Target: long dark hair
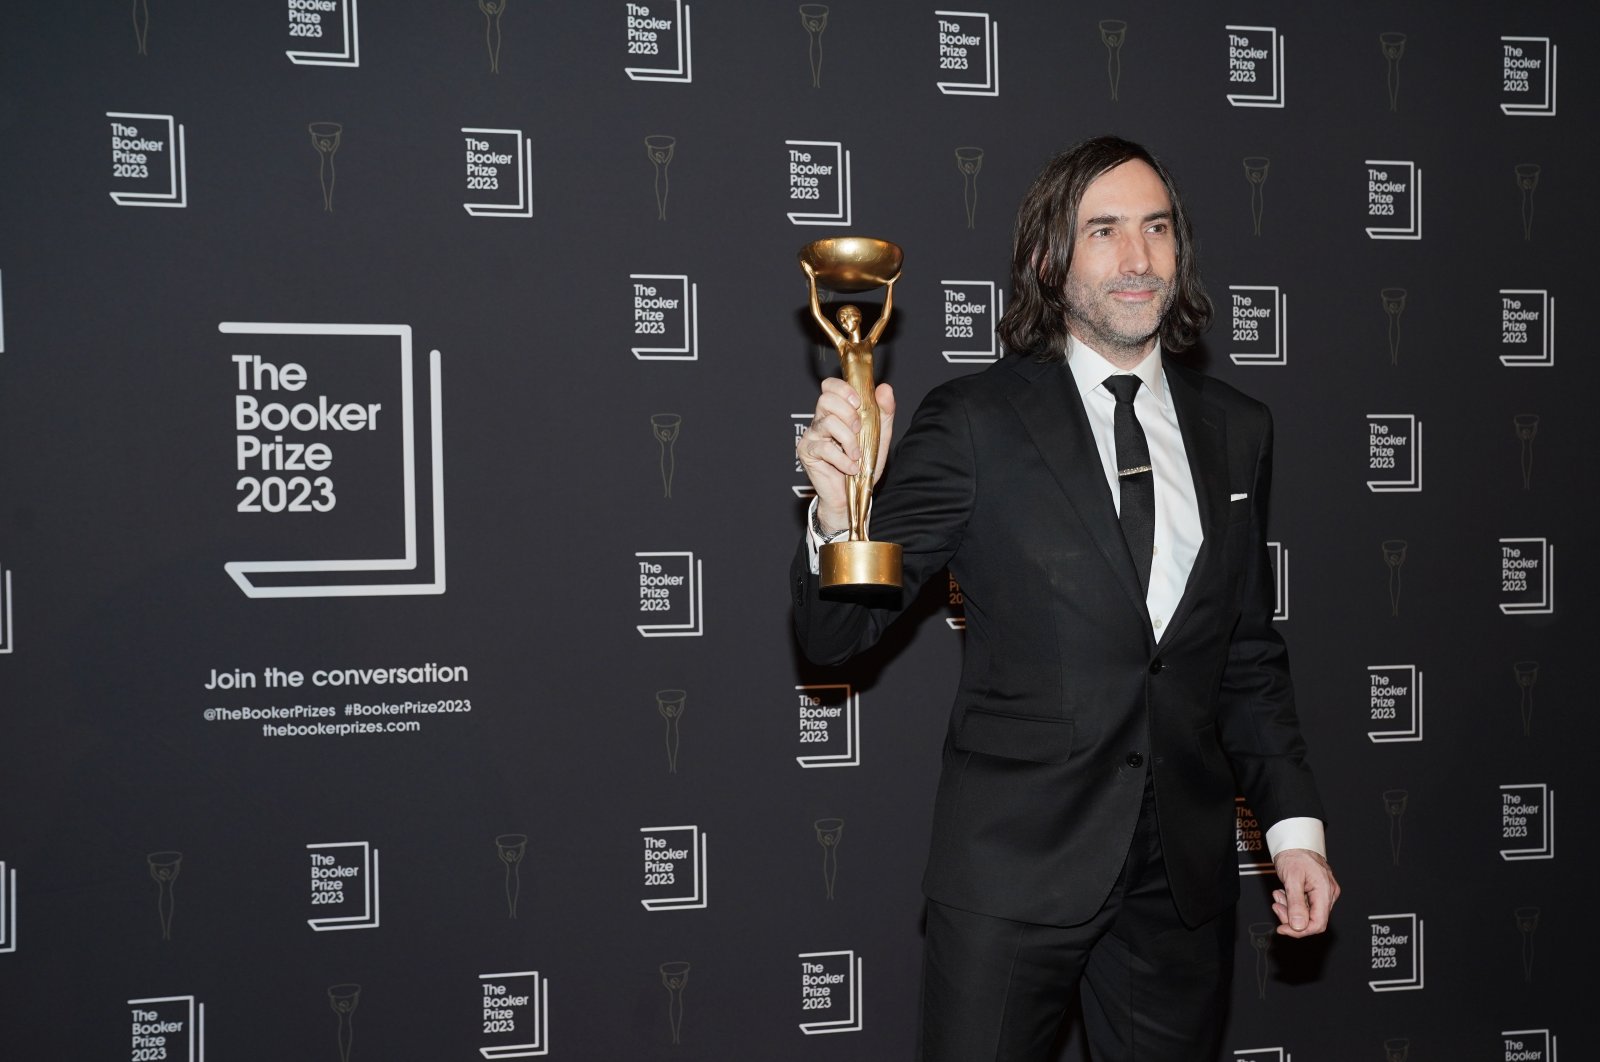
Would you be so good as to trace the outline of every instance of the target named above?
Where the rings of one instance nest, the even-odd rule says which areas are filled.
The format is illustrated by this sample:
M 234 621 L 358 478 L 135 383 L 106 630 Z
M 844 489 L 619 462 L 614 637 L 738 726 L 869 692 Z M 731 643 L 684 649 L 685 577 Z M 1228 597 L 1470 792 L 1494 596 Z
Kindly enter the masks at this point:
M 1181 351 L 1192 345 L 1210 322 L 1213 307 L 1198 274 L 1189 219 L 1170 173 L 1146 148 L 1116 136 L 1101 136 L 1081 142 L 1051 160 L 1036 179 L 1020 207 L 1015 229 L 1010 302 L 996 330 L 1008 349 L 1049 361 L 1063 358 L 1068 334 L 1064 288 L 1072 262 L 1078 212 L 1085 190 L 1097 177 L 1125 162 L 1136 159 L 1149 165 L 1163 182 L 1171 203 L 1176 246 L 1176 294 L 1157 332 L 1164 350 Z

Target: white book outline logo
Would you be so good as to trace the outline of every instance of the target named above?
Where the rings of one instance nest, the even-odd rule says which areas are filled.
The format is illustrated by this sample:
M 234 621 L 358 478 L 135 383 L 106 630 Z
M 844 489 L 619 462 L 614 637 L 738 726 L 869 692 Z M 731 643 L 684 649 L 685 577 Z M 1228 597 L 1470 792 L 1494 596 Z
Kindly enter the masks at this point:
M 1405 671 L 1409 677 L 1407 685 L 1411 693 L 1412 717 L 1406 730 L 1368 731 L 1367 735 L 1373 743 L 1418 742 L 1423 741 L 1423 673 L 1414 665 L 1369 665 L 1367 673 Z
M 1405 421 L 1408 426 L 1410 465 L 1406 478 L 1402 480 L 1369 480 L 1365 483 L 1373 493 L 1401 493 L 1422 491 L 1422 425 L 1413 414 L 1399 414 L 1367 413 L 1369 423 L 1374 420 Z
M 187 1015 L 184 1025 L 187 1036 L 187 1057 L 190 1062 L 204 1062 L 205 1053 L 204 1032 L 204 1003 L 198 1003 L 195 996 L 191 995 L 140 998 L 127 1000 L 128 1006 L 180 1003 L 186 1004 Z
M 1555 300 L 1546 289 L 1500 289 L 1498 293 L 1502 298 L 1506 296 L 1539 296 L 1542 305 L 1541 352 L 1537 354 L 1501 354 L 1498 360 L 1507 367 L 1552 367 L 1555 363 L 1554 321 L 1556 309 Z
M 860 765 L 860 693 L 853 690 L 850 684 L 808 684 L 794 686 L 795 691 L 825 690 L 834 691 L 842 690 L 845 694 L 841 703 L 844 710 L 843 726 L 845 741 L 845 749 L 842 753 L 796 757 L 796 762 L 804 768 L 837 767 L 852 767 Z
M 1544 44 L 1546 63 L 1545 91 L 1543 99 L 1537 103 L 1520 104 L 1502 103 L 1500 109 L 1504 115 L 1516 117 L 1553 116 L 1557 114 L 1557 48 L 1549 37 L 1501 36 L 1501 42 L 1526 42 Z
M 708 837 L 696 824 L 670 826 L 646 827 L 639 828 L 642 834 L 662 834 L 683 831 L 689 832 L 689 860 L 692 872 L 692 890 L 690 896 L 642 899 L 640 904 L 648 911 L 654 912 L 676 910 L 705 909 L 708 905 Z
M 1004 355 L 1004 348 L 999 342 L 995 328 L 989 330 L 989 344 L 987 350 L 968 351 L 946 350 L 941 352 L 946 361 L 952 363 L 992 363 Z M 1003 313 L 1004 292 L 993 281 L 973 280 L 940 280 L 941 286 L 960 285 L 985 287 L 988 291 L 991 320 L 997 325 Z
M 532 218 L 532 207 L 531 138 L 525 138 L 521 129 L 508 129 L 461 127 L 461 133 L 469 134 L 510 135 L 516 140 L 516 157 L 518 200 L 515 204 L 464 203 L 463 207 L 468 214 L 477 217 L 497 217 Z
M 1409 176 L 1410 193 L 1409 198 L 1409 216 L 1404 226 L 1373 226 L 1364 229 L 1371 239 L 1420 240 L 1422 236 L 1422 171 L 1414 161 L 1392 160 L 1365 160 L 1365 166 L 1403 167 Z
M 807 1035 L 829 1034 L 860 1031 L 864 1026 L 864 1009 L 862 1005 L 863 989 L 863 961 L 851 950 L 804 953 L 798 955 L 799 959 L 844 958 L 851 977 L 848 995 L 849 1009 L 846 1018 L 832 1021 L 801 1023 L 798 1027 Z
M 341 5 L 341 13 L 344 44 L 339 52 L 322 52 L 299 50 L 288 50 L 284 53 L 295 65 L 322 66 L 338 66 L 359 67 L 359 36 L 357 0 L 337 0 Z
M 1369 923 L 1401 921 L 1410 926 L 1412 945 L 1411 951 L 1412 965 L 1408 976 L 1398 978 L 1369 980 L 1369 988 L 1375 992 L 1418 990 L 1425 987 L 1424 964 L 1424 921 L 1414 913 L 1393 913 L 1367 916 Z
M 687 558 L 687 602 L 689 609 L 689 620 L 679 624 L 638 624 L 636 628 L 643 637 L 691 637 L 700 636 L 704 633 L 703 600 L 703 562 L 696 560 L 692 551 L 655 551 L 634 553 L 635 558 L 678 557 Z
M 402 433 L 404 556 L 390 559 L 227 561 L 223 568 L 249 598 L 380 596 L 443 594 L 446 589 L 442 419 L 442 376 L 440 351 L 430 352 L 430 420 L 433 533 L 433 579 L 429 582 L 382 584 L 349 584 L 315 583 L 257 586 L 248 577 L 258 573 L 304 574 L 334 572 L 413 571 L 417 569 L 417 495 L 413 381 L 412 331 L 409 325 L 264 322 L 220 322 L 217 329 L 224 334 L 337 336 L 341 335 L 396 336 L 399 342 L 402 413 Z
M 1507 615 L 1547 615 L 1553 613 L 1553 584 L 1554 548 L 1545 537 L 1515 537 L 1498 539 L 1501 545 L 1535 543 L 1540 546 L 1540 596 L 1538 601 L 1529 602 L 1499 603 L 1500 612 Z
M 674 346 L 637 346 L 631 348 L 633 355 L 640 361 L 698 361 L 698 283 L 692 283 L 687 275 L 659 274 L 630 274 L 631 281 L 652 280 L 676 282 L 682 285 L 685 333 L 682 345 Z
M 306 850 L 331 849 L 359 849 L 361 858 L 361 876 L 363 889 L 362 912 L 356 915 L 323 917 L 307 919 L 307 924 L 317 932 L 373 928 L 380 927 L 379 855 L 378 850 L 371 847 L 369 842 L 335 842 L 307 844 Z
M 839 179 L 839 206 L 837 211 L 831 214 L 819 213 L 793 212 L 787 214 L 788 219 L 795 225 L 836 225 L 849 227 L 852 223 L 852 210 L 850 170 L 851 158 L 850 152 L 844 149 L 842 142 L 798 140 L 789 140 L 784 143 L 791 147 L 822 147 L 834 149 L 835 155 L 834 175 Z
M 106 112 L 107 118 L 145 119 L 164 122 L 167 129 L 166 143 L 170 153 L 169 189 L 164 192 L 109 192 L 110 198 L 120 206 L 182 208 L 187 207 L 186 143 L 184 126 L 176 123 L 174 115 L 131 112 Z
M 680 0 L 672 0 L 678 12 L 675 20 L 678 56 L 675 66 L 669 69 L 642 67 L 626 67 L 625 71 L 630 79 L 638 81 L 692 83 L 692 36 L 690 24 L 690 8 Z
M 1286 102 L 1285 59 L 1285 38 L 1276 31 L 1275 27 L 1227 25 L 1224 31 L 1267 33 L 1273 40 L 1273 56 L 1271 66 L 1272 78 L 1270 91 L 1265 94 L 1228 94 L 1226 98 L 1231 105 L 1237 107 L 1282 109 Z
M 1555 853 L 1554 830 L 1554 791 L 1550 789 L 1547 783 L 1504 784 L 1499 787 L 1502 794 L 1511 791 L 1536 791 L 1539 797 L 1540 817 L 1542 834 L 1537 848 L 1502 849 L 1498 852 L 1503 860 L 1509 862 L 1532 860 L 1553 860 Z
M 997 97 L 999 93 L 998 23 L 993 21 L 988 13 L 981 12 L 936 10 L 935 17 L 978 18 L 984 21 L 984 79 L 981 83 L 961 82 L 935 82 L 942 94 L 953 95 Z
M 1237 365 L 1287 365 L 1287 296 L 1275 285 L 1230 285 L 1228 290 L 1244 292 L 1258 291 L 1272 293 L 1274 309 L 1274 346 L 1272 352 L 1242 353 L 1230 353 L 1230 360 Z
M 480 981 L 500 981 L 514 978 L 533 977 L 533 987 L 529 993 L 533 1012 L 533 1039 L 531 1043 L 510 1045 L 501 1045 L 479 1048 L 480 1055 L 486 1059 L 496 1059 L 543 1056 L 549 1053 L 548 1028 L 548 981 L 537 971 L 480 974 Z

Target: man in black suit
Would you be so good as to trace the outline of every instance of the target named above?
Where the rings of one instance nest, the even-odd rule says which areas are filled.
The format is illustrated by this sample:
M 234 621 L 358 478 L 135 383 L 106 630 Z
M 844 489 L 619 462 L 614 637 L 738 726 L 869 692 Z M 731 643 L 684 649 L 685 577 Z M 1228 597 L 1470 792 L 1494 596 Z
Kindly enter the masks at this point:
M 1110 136 L 1081 143 L 1049 163 L 1024 200 L 1016 226 L 1011 303 L 998 330 L 1012 353 L 988 370 L 933 389 L 884 471 L 895 401 L 887 384 L 875 392 L 884 417 L 871 535 L 904 545 L 904 601 L 879 608 L 819 591 L 815 551 L 846 527 L 846 478 L 859 471 L 859 396 L 840 379 L 825 381 L 813 421 L 796 446 L 818 498 L 792 572 L 797 636 L 811 660 L 835 664 L 874 642 L 926 579 L 947 565 L 963 590 L 967 627 L 962 676 L 949 723 L 924 890 L 928 897 L 921 1056 L 928 1062 L 1048 1061 L 1073 987 L 1078 989 L 1096 1062 L 1196 1062 L 1217 1057 L 1229 983 L 1238 878 L 1234 839 L 1235 798 L 1241 791 L 1263 825 L 1282 887 L 1273 893 L 1279 934 L 1295 938 L 1324 931 L 1339 889 L 1326 860 L 1321 811 L 1295 712 L 1285 647 L 1272 625 L 1273 585 L 1265 542 L 1273 429 L 1265 406 L 1162 357 L 1195 341 L 1212 311 L 1197 273 L 1189 224 L 1169 173 L 1142 147 Z

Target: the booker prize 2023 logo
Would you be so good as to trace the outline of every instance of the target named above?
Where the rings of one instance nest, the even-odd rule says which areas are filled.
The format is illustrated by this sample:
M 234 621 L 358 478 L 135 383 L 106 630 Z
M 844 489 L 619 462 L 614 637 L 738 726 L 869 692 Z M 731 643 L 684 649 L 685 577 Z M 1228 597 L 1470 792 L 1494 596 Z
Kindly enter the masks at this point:
M 1501 54 L 1501 98 L 1500 109 L 1506 116 L 1554 116 L 1557 112 L 1557 49 L 1549 37 L 1502 36 L 1500 40 Z
M 641 827 L 643 872 L 642 885 L 645 895 L 640 902 L 647 911 L 655 912 L 701 909 L 708 907 L 708 835 L 695 824 L 684 825 Z
M 1235 836 L 1238 867 L 1241 876 L 1257 876 L 1273 872 L 1273 868 L 1262 828 L 1256 815 L 1247 805 L 1244 797 L 1236 797 L 1236 827 Z
M 643 637 L 696 637 L 704 634 L 702 563 L 686 550 L 660 552 L 639 552 L 634 555 L 638 581 L 639 617 L 644 621 L 635 627 Z
M 1287 295 L 1277 285 L 1229 285 L 1230 358 L 1235 364 L 1280 366 L 1287 364 Z
M 1422 170 L 1414 161 L 1384 160 L 1365 160 L 1365 216 L 1368 224 L 1365 230 L 1369 238 L 1383 240 L 1420 240 L 1422 236 Z
M 1501 1032 L 1504 1062 L 1558 1062 L 1557 1050 L 1558 1046 L 1557 1038 L 1550 1029 L 1525 1029 Z
M 630 274 L 631 295 L 632 337 L 636 345 L 631 348 L 634 358 L 643 361 L 698 361 L 698 286 L 685 274 Z
M 1292 1062 L 1292 1057 L 1288 1050 L 1281 1046 L 1249 1048 L 1235 1049 L 1231 1057 L 1232 1062 Z
M 1498 292 L 1500 308 L 1500 362 L 1507 367 L 1553 367 L 1555 358 L 1555 300 L 1547 289 L 1502 289 Z
M 937 24 L 938 89 L 946 95 L 999 96 L 999 59 L 998 24 L 985 12 L 939 10 L 934 12 Z
M 852 950 L 799 953 L 800 1014 L 799 1028 L 807 1035 L 812 1035 L 860 1031 L 864 1026 L 862 999 L 862 980 L 863 960 Z
M 1273 621 L 1285 621 L 1289 619 L 1289 550 L 1281 543 L 1268 541 L 1267 546 L 1271 568 L 1274 576 L 1274 608 Z
M 627 75 L 635 81 L 692 82 L 692 37 L 689 6 L 681 0 L 656 0 L 652 4 L 625 2 Z
M 850 153 L 840 142 L 786 140 L 789 219 L 795 225 L 848 226 L 852 224 Z
M 1227 38 L 1227 100 L 1233 107 L 1283 108 L 1286 100 L 1284 38 L 1274 27 L 1231 25 L 1225 27 Z
M 134 1060 L 164 1060 L 168 1062 L 202 1062 L 205 1056 L 204 1041 L 204 1018 L 205 1006 L 192 995 L 132 999 L 127 1001 L 130 1011 L 131 1038 L 128 1057 Z
M 287 38 L 292 46 L 284 53 L 295 65 L 359 67 L 360 60 L 357 0 L 286 0 Z
M 426 379 L 418 395 L 410 326 L 401 324 L 324 324 L 273 322 L 222 322 L 234 414 L 232 507 L 239 515 L 234 548 L 247 556 L 276 558 L 231 560 L 223 567 L 238 586 L 250 598 L 418 595 L 445 592 L 441 355 L 431 351 Z M 419 555 L 419 539 L 432 545 L 426 558 Z
M 468 214 L 477 217 L 532 218 L 531 138 L 524 137 L 522 129 L 463 127 L 465 166 L 465 191 L 468 199 L 462 204 Z
M 1423 672 L 1413 664 L 1392 664 L 1388 665 L 1370 665 L 1367 670 L 1368 680 L 1367 710 L 1369 722 L 1378 728 L 1366 733 L 1372 743 L 1419 742 L 1423 740 Z
M 184 128 L 172 115 L 130 112 L 105 112 L 109 123 L 112 200 L 122 206 L 183 208 L 187 206 L 187 188 Z
M 1555 856 L 1554 791 L 1545 782 L 1500 785 L 1500 840 L 1509 847 L 1500 849 L 1501 858 L 1506 861 L 1549 860 Z
M 947 348 L 941 352 L 947 363 L 990 363 L 999 359 L 1004 352 L 994 331 L 1003 312 L 1004 291 L 995 282 L 982 280 L 940 280 L 943 305 L 944 338 Z
M 479 1051 L 484 1060 L 543 1056 L 549 1053 L 548 981 L 537 970 L 480 974 L 482 1040 Z
M 1549 615 L 1554 611 L 1554 546 L 1547 538 L 1539 537 L 1501 538 L 1499 542 L 1500 558 L 1500 612 L 1509 615 Z
M 307 844 L 309 880 L 308 925 L 317 932 L 375 928 L 380 925 L 379 853 L 368 841 Z
M 1377 493 L 1404 492 L 1420 492 L 1423 488 L 1422 443 L 1422 424 L 1414 414 L 1368 413 L 1367 418 L 1367 472 L 1375 478 L 1366 481 L 1370 491 Z
M 848 684 L 811 684 L 794 686 L 797 702 L 797 738 L 800 750 L 795 761 L 805 768 L 858 766 L 860 762 L 860 720 L 861 694 Z
M 1424 966 L 1424 921 L 1417 913 L 1394 913 L 1368 916 L 1370 938 L 1369 945 L 1369 969 L 1372 976 L 1368 983 L 1373 992 L 1384 992 L 1421 989 L 1425 987 Z

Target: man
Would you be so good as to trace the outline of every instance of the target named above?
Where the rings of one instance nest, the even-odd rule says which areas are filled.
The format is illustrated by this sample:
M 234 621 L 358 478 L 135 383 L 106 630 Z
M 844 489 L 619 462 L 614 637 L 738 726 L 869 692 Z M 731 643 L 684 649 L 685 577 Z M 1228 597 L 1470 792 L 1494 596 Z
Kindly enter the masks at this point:
M 1010 305 L 998 329 L 1012 354 L 986 371 L 933 389 L 881 479 L 872 515 L 872 537 L 904 546 L 905 600 L 946 564 L 963 589 L 967 630 L 962 674 L 945 744 L 927 873 L 922 1048 L 926 1062 L 1050 1060 L 1070 991 L 1078 989 L 1096 1062 L 1194 1062 L 1217 1057 L 1229 984 L 1238 878 L 1234 844 L 1235 797 L 1241 790 L 1263 824 L 1282 887 L 1273 893 L 1279 934 L 1295 938 L 1323 931 L 1339 889 L 1325 858 L 1320 801 L 1304 755 L 1283 643 L 1272 626 L 1273 590 L 1265 538 L 1271 458 L 1271 418 L 1262 404 L 1162 357 L 1193 342 L 1210 320 L 1210 304 L 1199 281 L 1188 220 L 1167 171 L 1140 145 L 1102 136 L 1054 158 L 1026 196 L 1017 221 Z M 824 383 L 813 421 L 796 446 L 818 498 L 792 573 L 797 636 L 810 659 L 832 664 L 873 643 L 898 612 L 820 593 L 815 548 L 846 526 L 846 478 L 859 470 L 857 392 L 836 378 Z M 894 417 L 893 391 L 880 384 L 882 474 Z

